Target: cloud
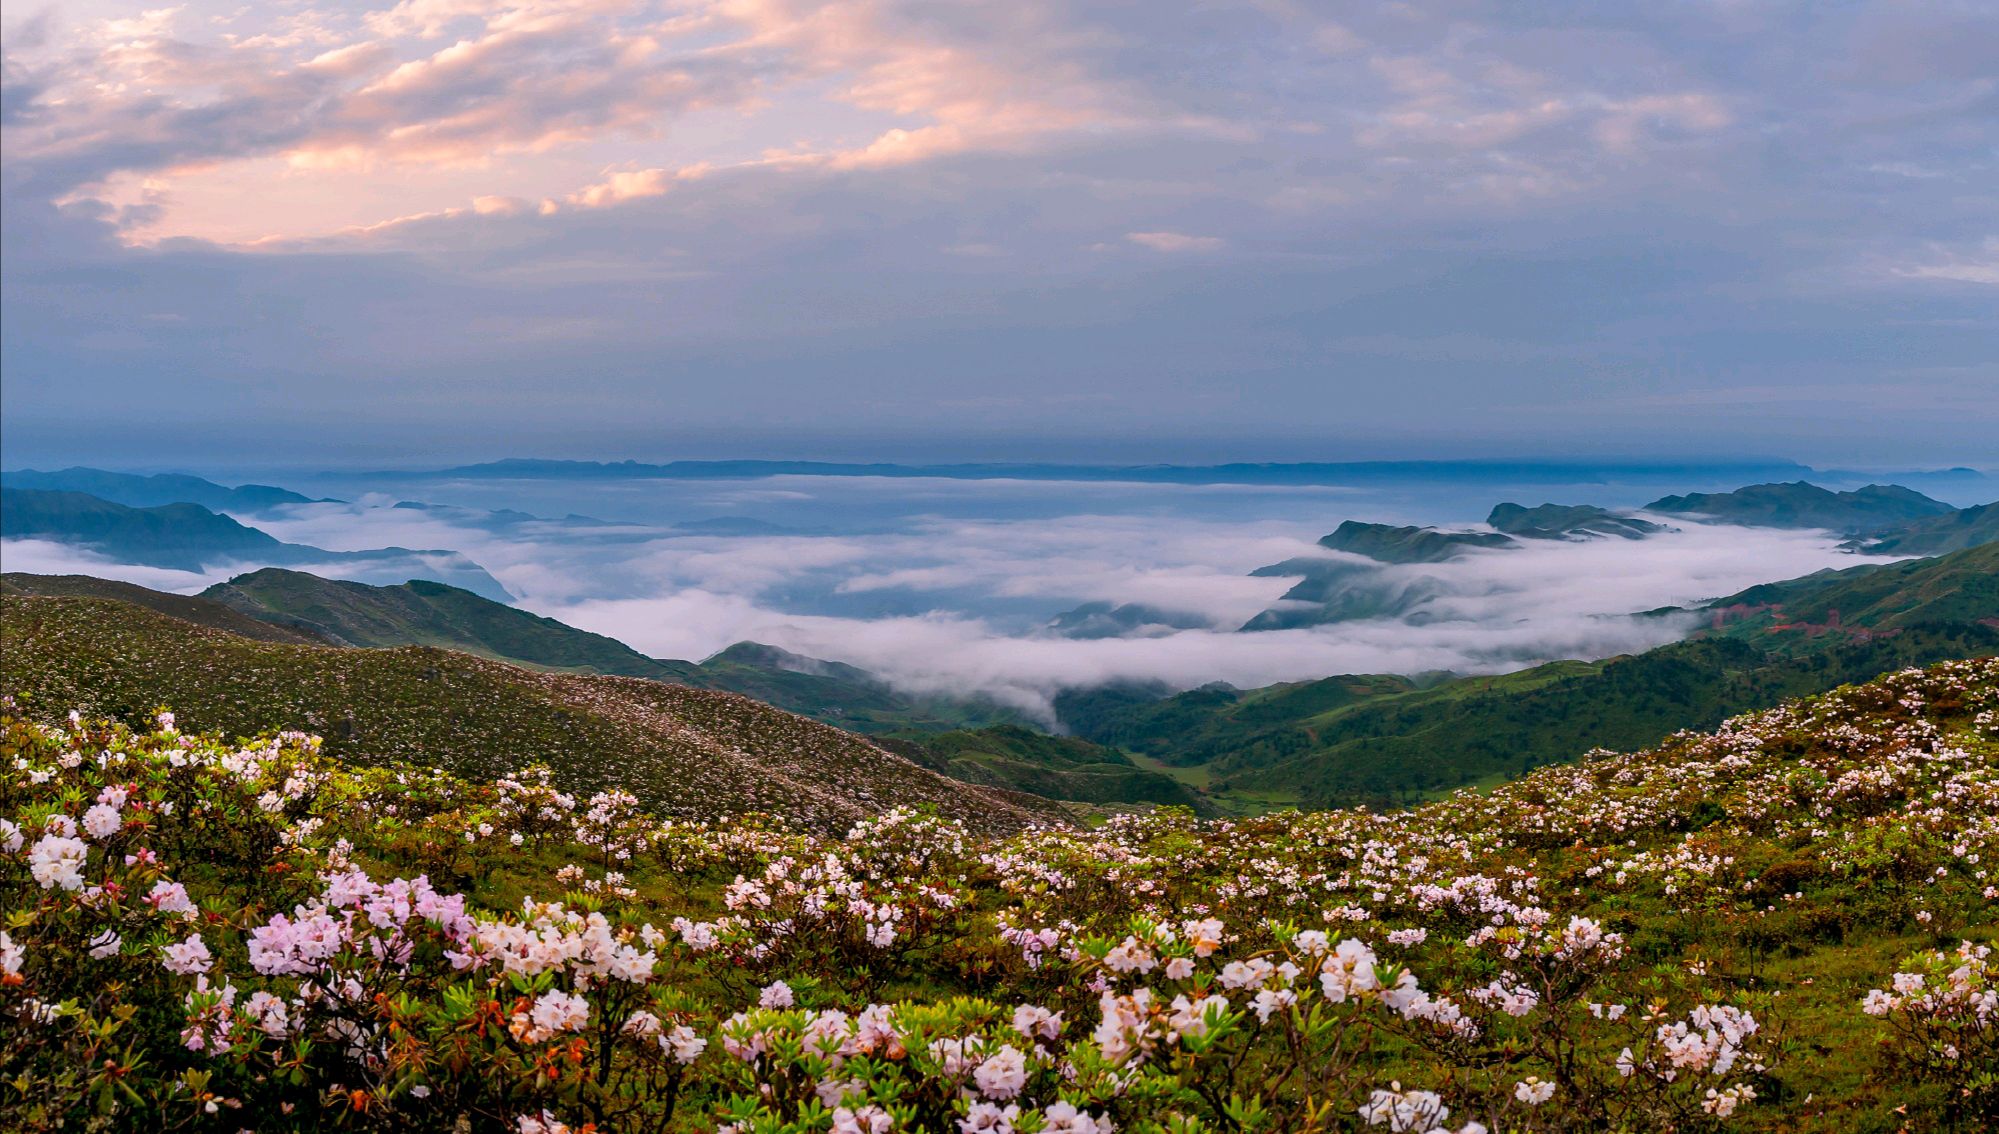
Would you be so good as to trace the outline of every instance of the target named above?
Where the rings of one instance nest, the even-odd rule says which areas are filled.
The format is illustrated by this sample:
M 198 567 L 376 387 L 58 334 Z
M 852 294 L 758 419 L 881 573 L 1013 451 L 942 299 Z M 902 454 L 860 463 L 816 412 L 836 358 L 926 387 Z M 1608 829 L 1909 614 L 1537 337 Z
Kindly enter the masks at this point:
M 1156 496 L 1107 486 L 989 482 L 931 483 L 785 477 L 804 502 L 765 501 L 859 529 L 817 535 L 691 536 L 660 522 L 607 528 L 522 520 L 499 528 L 478 521 L 479 513 L 389 508 L 387 495 L 344 504 L 297 505 L 259 524 L 282 539 L 344 550 L 395 544 L 455 549 L 481 563 L 532 611 L 619 639 L 652 656 L 698 659 L 746 638 L 869 668 L 912 693 L 986 694 L 1049 719 L 1051 697 L 1065 688 L 1129 679 L 1187 688 L 1219 680 L 1246 687 L 1352 672 L 1500 672 L 1559 658 L 1592 658 L 1646 649 L 1681 637 L 1696 620 L 1631 615 L 1664 606 L 1691 605 L 1766 581 L 1871 561 L 1839 551 L 1828 533 L 1691 524 L 1641 541 L 1529 542 L 1440 564 L 1376 567 L 1379 580 L 1433 596 L 1409 616 L 1280 631 L 1233 632 L 1253 615 L 1276 604 L 1293 579 L 1248 577 L 1256 566 L 1324 553 L 1313 540 L 1338 519 L 1323 503 L 1238 487 L 1209 504 L 1198 490 L 1163 488 Z M 1071 640 L 1042 629 L 1052 614 L 1087 601 L 1141 603 L 1199 617 L 1206 627 L 1128 639 Z M 686 515 L 742 504 L 748 484 L 686 484 L 687 496 L 662 502 Z M 577 508 L 611 509 L 620 495 L 613 481 L 606 486 L 549 485 Z M 1070 508 L 1065 514 L 1006 518 L 1029 502 Z M 1093 493 L 1124 502 L 1117 510 L 1080 511 Z M 1242 514 L 1246 505 L 1291 513 L 1281 520 Z M 1368 506 L 1374 515 L 1397 513 L 1392 499 Z
M 586 187 L 568 196 L 569 203 L 588 208 L 598 208 L 638 199 L 663 195 L 677 175 L 671 171 L 657 168 L 638 170 L 607 171 L 605 180 Z
M 1159 252 L 1171 253 L 1182 252 L 1204 252 L 1215 251 L 1225 246 L 1225 241 L 1219 237 L 1190 235 L 1167 231 L 1127 233 L 1125 238 L 1129 241 Z
M 221 568 L 202 573 L 121 563 L 72 545 L 37 539 L 0 539 L 0 564 L 5 571 L 47 575 L 83 575 L 132 583 L 153 589 L 184 594 L 193 593 L 229 577 Z
M 1977 249 L 1960 251 L 1940 250 L 1938 258 L 1925 262 L 1892 268 L 1894 274 L 1902 278 L 1947 281 L 1999 286 L 1999 236 L 1986 238 Z
M 1678 639 L 1697 622 L 1694 618 L 1629 617 L 1635 611 L 1699 602 L 1761 582 L 1859 562 L 1822 534 L 1686 525 L 1680 532 L 1640 541 L 1535 544 L 1519 550 L 1477 554 L 1451 564 L 1392 569 L 1391 575 L 1421 576 L 1444 591 L 1415 622 L 1381 619 L 1283 631 L 1232 633 L 1222 629 L 1188 630 L 1142 638 L 1079 641 L 1006 631 L 991 620 L 944 610 L 903 617 L 857 619 L 774 611 L 744 594 L 691 589 L 653 597 L 601 599 L 538 607 L 542 613 L 623 639 L 644 651 L 696 658 L 735 640 L 752 639 L 874 670 L 911 692 L 953 694 L 975 690 L 1051 719 L 1050 698 L 1063 689 L 1121 680 L 1154 681 L 1185 689 L 1221 679 L 1244 688 L 1344 673 L 1502 672 L 1549 660 L 1600 657 L 1646 649 Z M 1117 601 L 1159 601 L 1193 610 L 1227 597 L 1207 586 L 1146 593 L 1143 581 L 1119 591 L 1099 586 L 1129 564 L 1102 563 L 1068 576 L 1077 589 Z M 982 553 L 968 548 L 953 558 L 976 562 Z
M 8 447 L 53 437 L 187 455 L 262 446 L 284 461 L 299 417 L 335 423 L 317 435 L 329 459 L 443 443 L 625 457 L 633 447 L 837 445 L 891 437 L 916 445 L 1176 444 L 1222 457 L 1365 447 L 1463 453 L 1682 442 L 1797 456 L 1978 459 L 1995 410 L 1936 412 L 1923 399 L 1864 420 L 1813 406 L 1819 390 L 1892 386 L 1913 369 L 1993 380 L 1990 168 L 1993 19 L 1959 5 L 1661 5 L 1534 13 L 1439 4 L 1221 9 L 1066 0 L 943 6 L 911 0 L 419 0 L 296 7 L 191 0 L 171 19 L 112 2 L 7 23 L 0 162 Z M 1735 388 L 1789 389 L 1805 411 L 1706 412 Z M 1594 406 L 1683 404 L 1631 438 Z

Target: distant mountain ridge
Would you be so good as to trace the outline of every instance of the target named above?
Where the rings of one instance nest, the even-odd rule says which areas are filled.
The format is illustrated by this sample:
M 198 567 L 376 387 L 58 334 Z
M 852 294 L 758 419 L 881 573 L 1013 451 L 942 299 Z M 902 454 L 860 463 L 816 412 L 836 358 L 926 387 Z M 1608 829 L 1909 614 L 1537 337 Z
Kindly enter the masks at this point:
M 1999 652 L 1999 542 L 1940 557 L 1819 574 L 1751 589 L 1711 605 L 1717 625 L 1693 639 L 1598 662 L 1562 661 L 1499 676 L 1423 680 L 1383 675 L 1347 675 L 1245 691 L 1213 686 L 1180 693 L 1125 687 L 1069 691 L 1055 700 L 1060 719 L 1075 735 L 1182 768 L 1208 786 L 1214 799 L 1269 806 L 1402 801 L 1525 770 L 1596 746 L 1623 747 L 1653 743 L 1667 733 L 1900 667 Z
M 1999 540 L 1999 504 L 1960 509 L 1898 485 L 1873 485 L 1842 493 L 1801 482 L 1751 485 L 1727 493 L 1666 496 L 1639 510 L 1618 512 L 1596 506 L 1544 504 L 1532 508 L 1509 502 L 1494 506 L 1486 521 L 1493 531 L 1397 526 L 1348 520 L 1319 542 L 1322 547 L 1367 559 L 1383 567 L 1337 558 L 1299 557 L 1257 569 L 1251 576 L 1299 578 L 1277 603 L 1242 625 L 1244 631 L 1282 630 L 1349 621 L 1386 618 L 1421 621 L 1425 605 L 1441 593 L 1439 585 L 1418 575 L 1381 568 L 1448 562 L 1470 554 L 1521 548 L 1531 541 L 1619 538 L 1640 540 L 1671 529 L 1634 511 L 1684 515 L 1689 519 L 1747 526 L 1826 529 L 1848 535 L 1845 549 L 1877 555 L 1935 555 Z
M 130 507 L 146 508 L 179 503 L 196 504 L 213 511 L 262 511 L 282 505 L 319 502 L 305 495 L 269 485 L 251 484 L 229 487 L 198 477 L 180 474 L 135 475 L 78 466 L 55 471 L 22 470 L 0 473 L 0 487 L 82 493 Z
M 1668 496 L 1652 502 L 1645 510 L 1661 513 L 1704 516 L 1719 522 L 1782 528 L 1821 528 L 1848 534 L 1876 532 L 1957 511 L 1951 505 L 1898 485 L 1871 484 L 1855 490 L 1835 492 L 1801 480 L 1796 482 L 1755 484 L 1727 493 Z
M 39 539 L 73 546 L 116 562 L 198 572 L 220 565 L 251 562 L 336 565 L 359 571 L 434 577 L 504 602 L 512 599 L 508 591 L 475 562 L 457 551 L 397 548 L 339 552 L 284 541 L 197 504 L 183 502 L 136 508 L 79 492 L 0 487 L 0 538 Z
M 387 479 L 436 478 L 643 479 L 747 479 L 791 475 L 851 477 L 1116 481 L 1197 484 L 1334 484 L 1401 479 L 1453 482 L 1510 480 L 1535 483 L 1578 483 L 1591 480 L 1687 480 L 1724 476 L 1728 479 L 1809 474 L 1811 469 L 1790 461 L 1749 461 L 1708 464 L 1661 462 L 1587 462 L 1552 460 L 1427 460 L 1328 462 L 1239 462 L 1209 465 L 1106 465 L 1071 463 L 866 463 L 777 460 L 685 460 L 660 463 L 511 458 L 438 470 L 386 471 L 361 475 Z

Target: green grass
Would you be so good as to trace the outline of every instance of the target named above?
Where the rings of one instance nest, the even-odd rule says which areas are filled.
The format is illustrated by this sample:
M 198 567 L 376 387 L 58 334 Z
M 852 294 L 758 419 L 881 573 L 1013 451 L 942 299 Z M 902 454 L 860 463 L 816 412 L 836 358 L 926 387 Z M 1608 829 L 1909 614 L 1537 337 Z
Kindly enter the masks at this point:
M 43 712 L 77 708 L 129 721 L 147 719 L 162 703 L 183 707 L 187 727 L 248 735 L 279 719 L 324 734 L 329 753 L 360 762 L 421 762 L 473 777 L 494 778 L 536 761 L 553 765 L 571 791 L 621 785 L 664 814 L 710 817 L 756 810 L 784 814 L 812 826 L 836 827 L 900 801 L 924 801 L 984 827 L 1004 827 L 1067 814 L 1044 799 L 957 783 L 842 731 L 737 696 L 642 679 L 540 672 L 434 648 L 350 649 L 253 641 L 109 599 L 7 595 L 0 610 L 0 680 Z

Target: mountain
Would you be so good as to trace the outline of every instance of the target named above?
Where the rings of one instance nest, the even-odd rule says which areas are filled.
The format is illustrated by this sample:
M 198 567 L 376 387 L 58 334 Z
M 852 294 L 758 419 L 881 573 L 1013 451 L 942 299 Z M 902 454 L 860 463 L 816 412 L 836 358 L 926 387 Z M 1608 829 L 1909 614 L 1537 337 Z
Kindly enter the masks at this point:
M 136 605 L 179 619 L 256 640 L 281 643 L 322 645 L 333 644 L 324 636 L 303 627 L 291 627 L 263 621 L 218 602 L 151 590 L 134 584 L 80 575 L 50 576 L 11 572 L 0 576 L 0 594 L 96 598 L 111 599 Z
M 1167 610 L 1156 606 L 1135 603 L 1117 604 L 1101 601 L 1086 603 L 1058 615 L 1045 626 L 1047 631 L 1058 636 L 1081 640 L 1157 635 L 1183 629 L 1199 629 L 1210 625 L 1206 619 L 1194 614 Z
M 242 560 L 291 554 L 291 547 L 267 534 L 190 502 L 134 508 L 78 492 L 0 488 L 0 533 L 7 538 L 36 538 L 82 546 L 116 561 L 194 571 L 219 560 Z
M 645 678 L 744 694 L 781 708 L 853 731 L 870 733 L 973 726 L 1020 719 L 1015 711 L 979 700 L 916 697 L 895 691 L 880 677 L 854 666 L 813 659 L 754 642 L 737 643 L 700 663 L 647 657 L 616 640 L 524 611 L 467 589 L 421 579 L 391 586 L 328 579 L 300 571 L 266 568 L 232 578 L 203 592 L 203 600 L 260 624 L 283 627 L 330 644 L 376 648 L 418 645 L 455 650 L 538 669 Z M 188 601 L 147 591 L 158 600 Z
M 654 660 L 611 638 L 585 631 L 483 597 L 466 590 L 422 579 L 393 586 L 375 586 L 268 567 L 205 589 L 202 597 L 262 623 L 300 628 L 332 644 L 361 647 L 432 646 L 548 669 L 651 678 L 688 683 L 696 668 L 688 663 Z
M 254 484 L 228 487 L 195 476 L 168 474 L 146 476 L 113 472 L 79 466 L 55 471 L 19 470 L 0 474 L 0 483 L 10 488 L 81 493 L 131 507 L 146 508 L 179 503 L 196 504 L 213 511 L 259 512 L 283 505 L 315 502 L 312 498 L 277 487 Z
M 1896 668 L 1999 651 L 1999 543 L 1938 558 L 1828 572 L 1751 589 L 1710 605 L 1714 626 L 1696 639 L 1602 662 L 1558 662 L 1507 675 L 1427 681 L 1381 676 L 1346 676 L 1246 691 L 1213 686 L 1166 697 L 1157 689 L 1109 689 L 1066 694 L 1055 701 L 1059 718 L 1075 735 L 1180 769 L 1219 803 L 1251 808 L 1289 804 L 1400 800 L 1505 776 L 1586 748 L 1646 745 L 1679 728 L 1707 728 L 1725 716 Z
M 1930 623 L 1990 620 L 1999 624 L 1999 543 L 1989 543 L 1939 557 L 1818 572 L 1801 578 L 1757 586 L 1707 604 L 1728 630 L 1751 630 L 1764 636 L 1834 630 L 1882 632 Z
M 1933 556 L 1999 541 L 1999 501 L 1921 519 L 1851 541 L 1850 548 L 1864 554 Z
M 1100 804 L 1152 803 L 1185 806 L 1200 814 L 1212 814 L 1215 810 L 1200 794 L 1172 775 L 1139 767 L 1130 756 L 1120 750 L 1072 737 L 1055 737 L 1018 725 L 1000 725 L 977 729 L 877 738 L 878 744 L 961 781 L 1030 792 L 1050 798 Z
M 1850 534 L 1868 533 L 1955 511 L 1950 505 L 1904 487 L 1874 484 L 1838 493 L 1801 480 L 1796 482 L 1751 485 L 1728 493 L 1667 496 L 1648 504 L 1645 510 L 1659 513 L 1698 516 L 1725 523 L 1782 528 L 1822 528 Z
M 1422 605 L 1445 592 L 1435 579 L 1406 572 L 1383 570 L 1381 566 L 1338 559 L 1299 558 L 1255 570 L 1251 576 L 1299 577 L 1297 582 L 1279 598 L 1279 604 L 1256 615 L 1239 629 L 1246 631 L 1285 630 L 1346 621 L 1382 618 L 1401 618 L 1420 622 Z
M 1398 564 L 1442 562 L 1478 548 L 1500 548 L 1513 546 L 1515 541 L 1502 534 L 1469 531 L 1449 532 L 1429 527 L 1397 526 L 1348 520 L 1317 542 L 1330 550 L 1363 556 L 1380 562 Z
M 1779 657 L 1732 637 L 1686 642 L 1600 662 L 1558 662 L 1499 677 L 1458 678 L 1421 690 L 1397 678 L 1337 678 L 1246 693 L 1201 691 L 1097 713 L 1087 722 L 1064 717 L 1078 735 L 1167 763 L 1206 787 L 1216 803 L 1245 809 L 1403 802 L 1465 786 L 1498 780 L 1597 747 L 1648 745 L 1680 729 L 1711 727 L 1727 716 L 1906 666 L 1999 653 L 1999 628 L 1971 623 L 1914 627 L 1862 641 L 1843 640 L 1801 657 Z
M 255 641 L 118 600 L 10 595 L 0 599 L 0 685 L 46 711 L 77 709 L 143 722 L 164 702 L 179 709 L 184 727 L 247 735 L 280 718 L 323 733 L 328 753 L 362 763 L 412 762 L 490 780 L 536 760 L 553 766 L 562 789 L 583 792 L 621 786 L 664 815 L 710 819 L 751 811 L 777 812 L 802 826 L 831 831 L 896 805 L 927 805 L 982 830 L 1008 830 L 1067 817 L 1061 805 L 1040 798 L 961 783 L 916 765 L 860 738 L 740 696 L 635 678 L 538 672 L 429 646 L 366 650 Z
M 1494 506 L 1486 523 L 1503 533 L 1529 539 L 1570 539 L 1580 537 L 1607 536 L 1635 539 L 1666 530 L 1666 526 L 1633 517 L 1621 515 L 1596 506 L 1544 504 L 1531 508 L 1509 502 Z
M 323 564 L 370 578 L 432 577 L 503 601 L 511 598 L 506 589 L 469 558 L 455 551 L 388 548 L 340 553 L 284 541 L 192 502 L 135 508 L 79 492 L 0 488 L 0 536 L 11 539 L 41 539 L 74 546 L 116 562 L 197 572 L 230 563 Z

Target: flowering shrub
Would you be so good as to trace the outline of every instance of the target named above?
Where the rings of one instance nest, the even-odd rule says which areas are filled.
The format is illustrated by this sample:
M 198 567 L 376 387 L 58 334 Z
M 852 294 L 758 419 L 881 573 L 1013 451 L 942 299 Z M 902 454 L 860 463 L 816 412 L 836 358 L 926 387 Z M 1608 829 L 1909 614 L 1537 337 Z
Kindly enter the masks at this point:
M 1983 864 L 1999 842 L 1999 663 L 1984 660 L 1910 671 L 1624 755 L 1601 753 L 1494 790 L 1388 814 L 1361 810 L 1202 821 L 1172 810 L 998 838 L 920 810 L 895 807 L 835 838 L 754 816 L 721 823 L 652 817 L 618 790 L 578 799 L 532 768 L 487 784 L 401 766 L 357 768 L 324 758 L 312 736 L 281 732 L 245 744 L 180 733 L 168 713 L 143 728 L 0 713 L 0 1128 L 737 1132 L 1488 1131 L 1798 1129 L 1813 1122 L 1981 1126 L 1995 1111 L 1994 887 Z M 1822 962 L 1883 941 L 1918 955 L 1869 991 Z M 1837 1057 L 1798 1059 L 1804 1034 Z

